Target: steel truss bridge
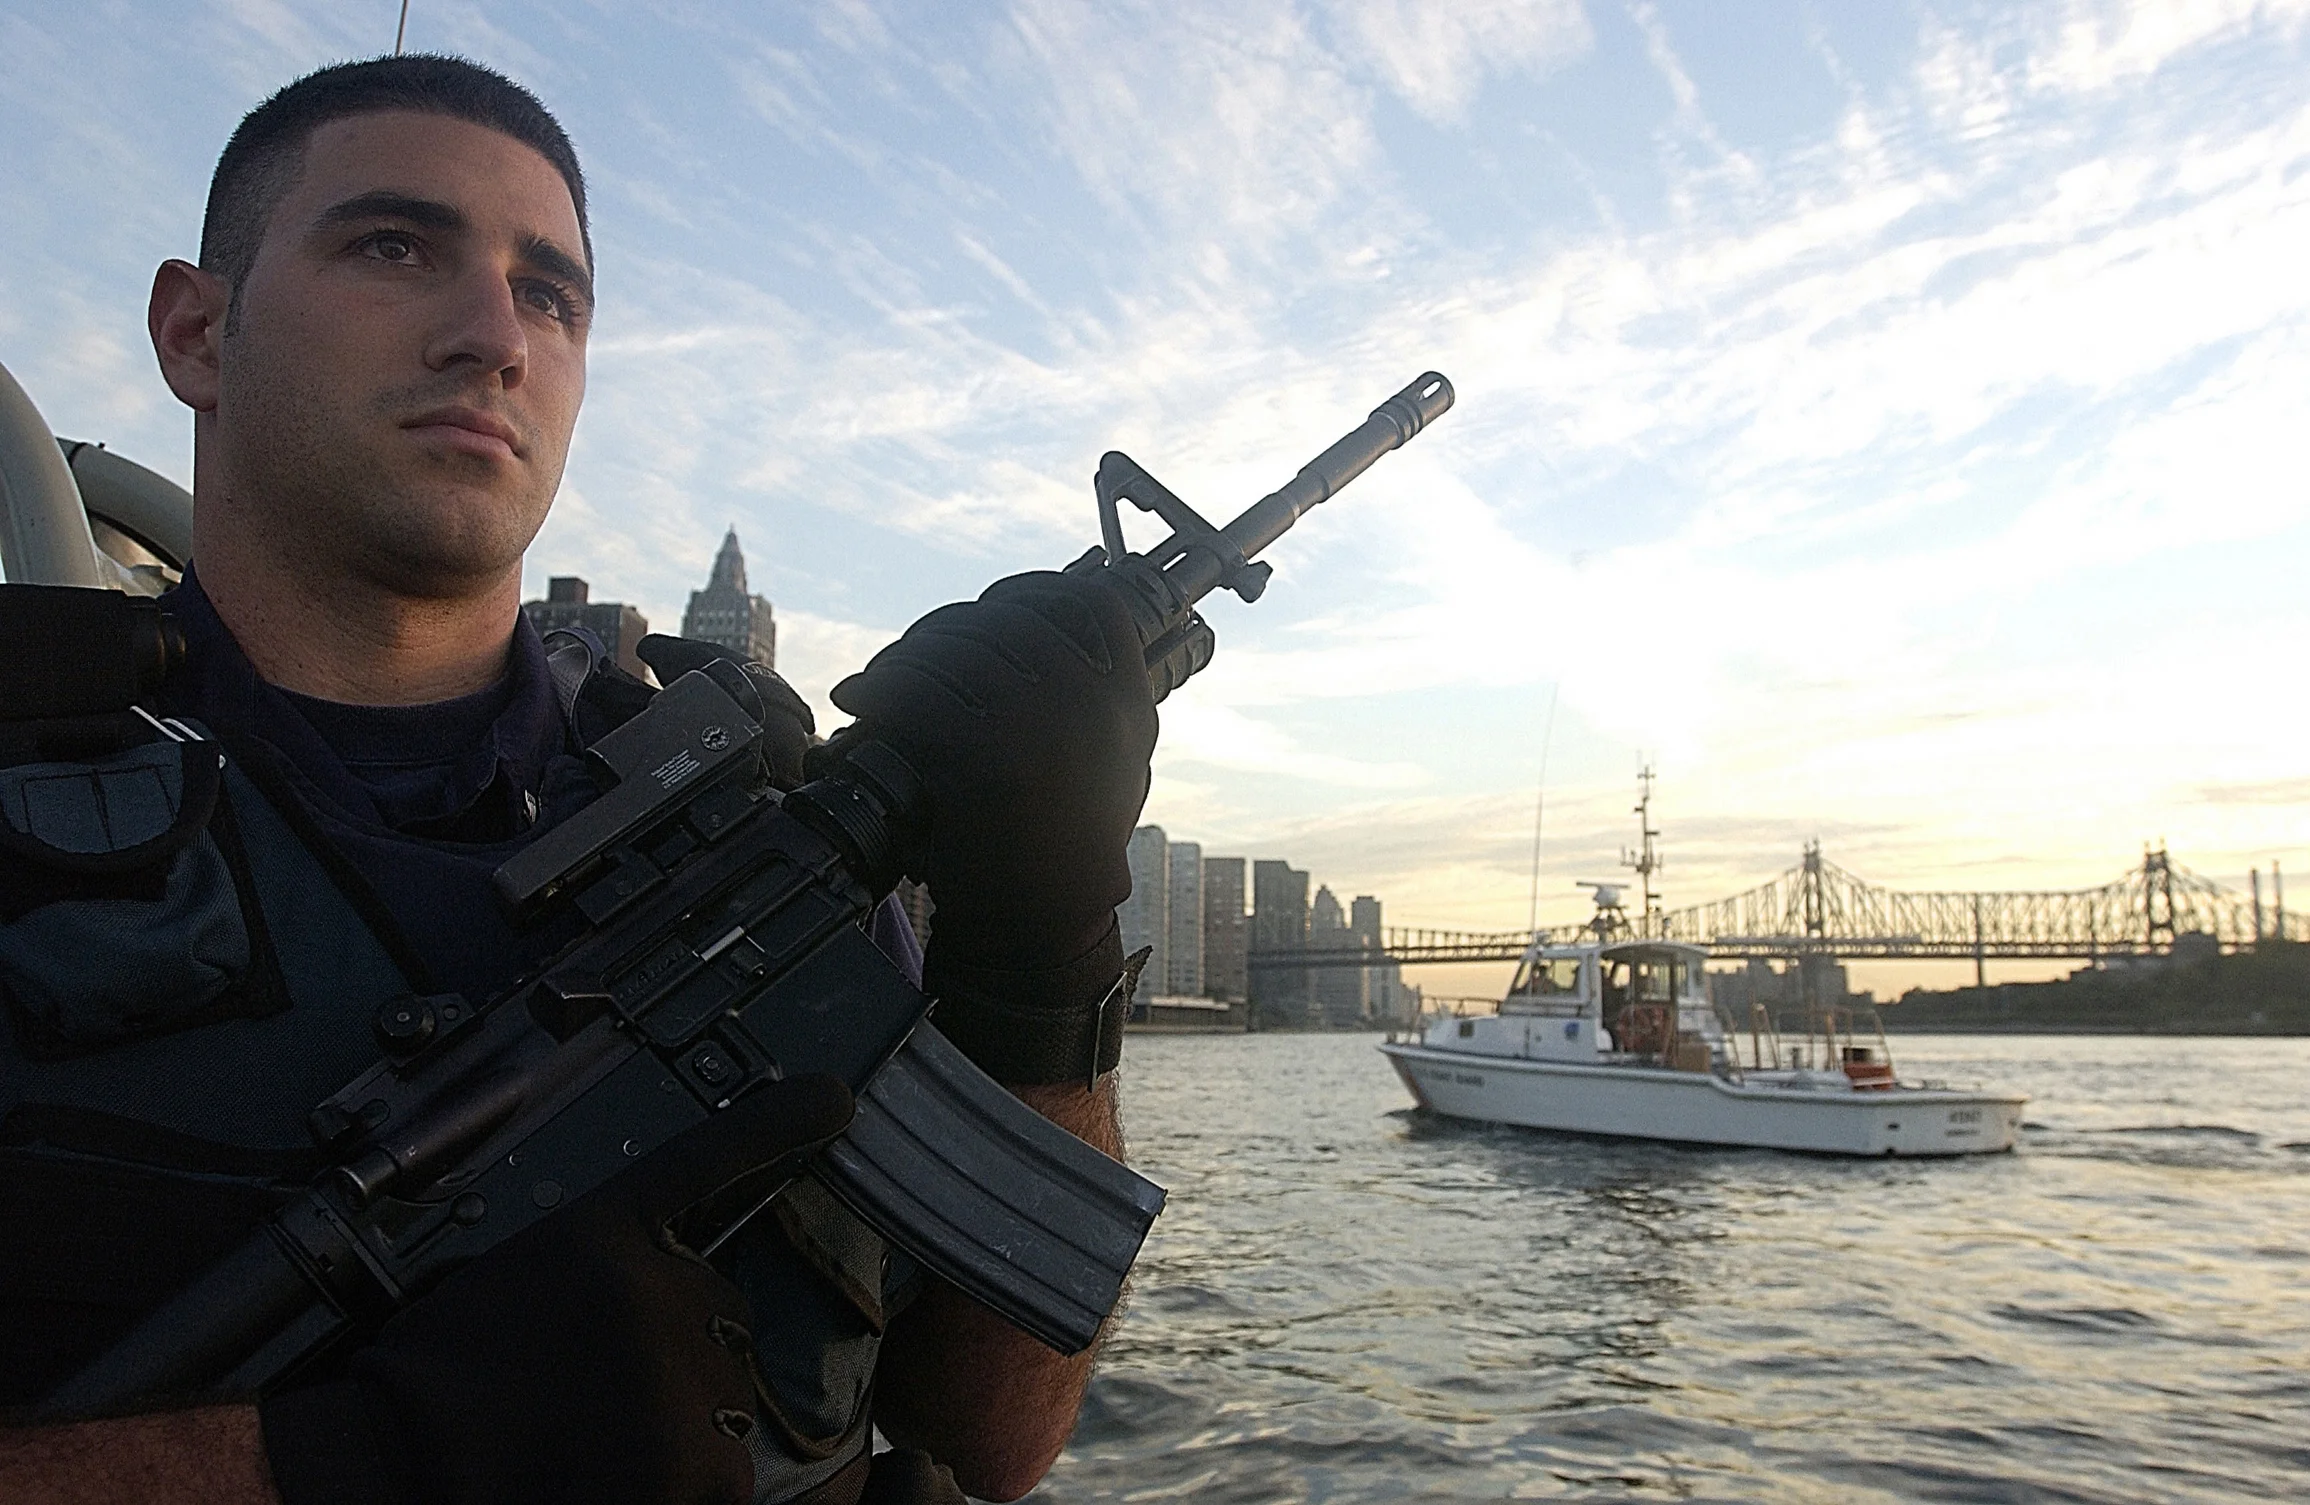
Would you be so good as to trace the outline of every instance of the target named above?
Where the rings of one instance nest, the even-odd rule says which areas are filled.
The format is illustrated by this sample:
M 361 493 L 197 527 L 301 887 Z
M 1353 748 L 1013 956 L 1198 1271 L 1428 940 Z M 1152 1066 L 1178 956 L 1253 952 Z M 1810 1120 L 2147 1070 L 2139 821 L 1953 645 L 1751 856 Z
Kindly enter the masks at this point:
M 2163 956 L 2184 936 L 2203 936 L 2224 952 L 2275 939 L 2310 943 L 2310 915 L 2286 912 L 2277 894 L 2272 907 L 2188 871 L 2161 849 L 2147 850 L 2141 866 L 2097 888 L 2057 891 L 1907 892 L 1875 886 L 1830 862 L 1810 842 L 1799 864 L 1763 884 L 1721 900 L 1633 917 L 1614 939 L 1669 939 L 1703 946 L 1717 959 L 1777 958 L 1932 959 L 1973 960 L 1978 971 L 1990 960 L 2075 958 L 2090 961 Z M 1536 938 L 1567 944 L 1591 937 L 1589 926 L 1559 926 L 1535 932 L 1386 928 L 1376 950 L 1362 943 L 1302 948 L 1254 948 L 1246 959 L 1251 970 L 1520 960 Z

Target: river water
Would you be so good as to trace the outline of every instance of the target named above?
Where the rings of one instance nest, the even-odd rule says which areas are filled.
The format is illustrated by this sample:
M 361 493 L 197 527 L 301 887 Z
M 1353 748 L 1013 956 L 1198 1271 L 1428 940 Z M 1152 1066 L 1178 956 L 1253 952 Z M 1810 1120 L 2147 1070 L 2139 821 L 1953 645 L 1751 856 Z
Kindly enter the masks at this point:
M 1125 1107 L 1135 1162 L 1171 1190 L 1072 1445 L 1035 1498 L 1275 1502 L 1541 1498 L 1808 1501 L 2196 1501 L 2310 1498 L 2310 1040 L 1899 1036 L 1902 1073 L 2024 1090 L 2032 1099 L 2015 1154 L 1944 1161 L 1856 1161 L 1576 1139 L 1416 1116 L 1370 1036 L 1132 1037 Z

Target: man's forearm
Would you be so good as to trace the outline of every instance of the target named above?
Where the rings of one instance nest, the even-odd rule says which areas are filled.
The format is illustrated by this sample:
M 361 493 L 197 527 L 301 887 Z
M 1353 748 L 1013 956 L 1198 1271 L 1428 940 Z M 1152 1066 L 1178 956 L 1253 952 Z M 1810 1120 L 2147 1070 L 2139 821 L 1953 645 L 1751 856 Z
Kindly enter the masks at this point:
M 0 1430 L 0 1499 L 18 1505 L 279 1505 L 263 1449 L 258 1413 L 253 1405 L 203 1408 L 24 1430 Z
M 1070 1358 L 1058 1355 L 947 1284 L 935 1280 L 921 1298 L 890 1326 L 877 1370 L 876 1422 L 893 1442 L 923 1449 L 950 1467 L 967 1493 L 992 1500 L 1013 1500 L 1039 1483 L 1071 1434 L 1091 1372 L 1096 1347 Z M 1116 1075 L 1110 1072 L 1094 1086 L 1024 1086 L 1011 1089 L 1030 1106 L 1118 1161 L 1125 1159 Z

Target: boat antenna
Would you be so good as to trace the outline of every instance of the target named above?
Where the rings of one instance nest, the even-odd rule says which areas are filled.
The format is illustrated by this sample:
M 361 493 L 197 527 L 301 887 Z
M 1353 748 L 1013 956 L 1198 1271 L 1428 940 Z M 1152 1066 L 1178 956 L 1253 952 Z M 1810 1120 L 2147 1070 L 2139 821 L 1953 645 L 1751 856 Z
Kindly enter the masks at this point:
M 399 20 L 393 54 L 397 57 L 403 54 L 410 0 L 401 0 Z
M 1546 715 L 1536 794 L 1534 830 L 1532 849 L 1528 930 L 1537 933 L 1537 914 L 1546 777 L 1555 716 L 1561 684 L 1559 679 L 1551 688 L 1551 696 Z
M 1635 850 L 1623 848 L 1622 863 L 1640 876 L 1643 905 L 1641 913 L 1646 932 L 1657 932 L 1658 896 L 1652 886 L 1652 875 L 1664 866 L 1655 846 L 1659 831 L 1650 824 L 1649 809 L 1655 772 L 1650 760 L 1640 760 L 1640 800 L 1634 811 L 1640 818 L 1641 847 Z

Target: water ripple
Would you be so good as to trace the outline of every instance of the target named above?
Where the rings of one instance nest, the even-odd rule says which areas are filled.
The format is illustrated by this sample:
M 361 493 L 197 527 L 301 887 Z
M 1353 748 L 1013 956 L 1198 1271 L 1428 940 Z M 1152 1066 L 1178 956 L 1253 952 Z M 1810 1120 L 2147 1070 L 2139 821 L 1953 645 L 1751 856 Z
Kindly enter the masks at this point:
M 2210 1501 L 2292 1497 L 2310 1462 L 2310 1336 L 2310 1041 L 1904 1038 L 1900 1051 L 1911 1074 L 1992 1081 L 2034 1096 L 2019 1153 L 1976 1160 L 1865 1162 L 1575 1139 L 1428 1119 L 1411 1112 L 1369 1038 L 1133 1038 L 1126 1100 L 1136 1160 L 1172 1191 L 1071 1447 L 1036 1499 L 1338 1502 L 1526 1498 L 1729 1501 Z

